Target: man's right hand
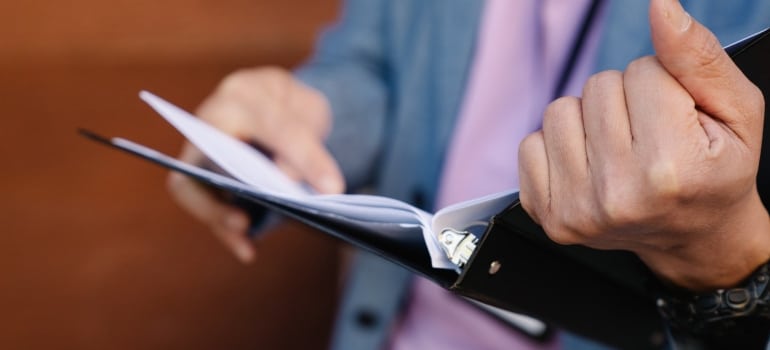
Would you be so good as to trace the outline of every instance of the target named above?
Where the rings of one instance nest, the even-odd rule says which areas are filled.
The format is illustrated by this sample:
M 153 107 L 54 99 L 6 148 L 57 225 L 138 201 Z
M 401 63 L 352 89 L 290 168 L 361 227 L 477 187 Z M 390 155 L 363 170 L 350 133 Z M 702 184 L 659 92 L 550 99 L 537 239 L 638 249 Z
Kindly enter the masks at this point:
M 298 81 L 287 71 L 277 68 L 257 68 L 235 72 L 224 79 L 217 88 L 202 104 L 195 114 L 210 124 L 241 140 L 254 144 L 268 153 L 279 167 L 295 180 L 307 183 L 322 193 L 341 193 L 344 189 L 344 180 L 336 163 L 326 148 L 323 142 L 331 126 L 331 112 L 327 101 L 322 94 Z M 168 176 L 168 188 L 176 202 L 193 216 L 210 227 L 214 234 L 244 263 L 252 262 L 256 253 L 247 235 L 250 220 L 244 211 L 226 202 L 212 190 L 181 174 L 173 172 Z M 180 156 L 181 161 L 199 165 L 207 161 L 205 156 L 191 144 L 185 143 Z

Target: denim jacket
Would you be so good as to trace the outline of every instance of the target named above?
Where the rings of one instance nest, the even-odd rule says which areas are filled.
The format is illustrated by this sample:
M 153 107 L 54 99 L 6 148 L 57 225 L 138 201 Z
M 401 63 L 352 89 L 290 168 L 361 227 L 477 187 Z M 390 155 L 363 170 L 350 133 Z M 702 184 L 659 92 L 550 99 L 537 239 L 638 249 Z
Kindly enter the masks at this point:
M 445 152 L 454 127 L 473 56 L 483 3 L 479 0 L 346 0 L 339 21 L 322 34 L 311 60 L 296 71 L 297 77 L 326 95 L 333 113 L 333 129 L 328 140 L 328 147 L 339 163 L 351 190 L 373 189 L 380 194 L 410 202 L 424 208 L 432 208 Z M 348 287 L 339 312 L 332 349 L 379 349 L 387 338 L 391 322 L 402 303 L 410 278 L 409 272 L 367 253 L 360 253 L 350 275 Z M 595 71 L 623 68 L 633 59 L 653 53 L 648 24 L 648 0 L 610 1 Z M 716 33 L 722 43 L 727 44 L 770 25 L 770 0 L 683 0 L 683 4 L 690 14 Z

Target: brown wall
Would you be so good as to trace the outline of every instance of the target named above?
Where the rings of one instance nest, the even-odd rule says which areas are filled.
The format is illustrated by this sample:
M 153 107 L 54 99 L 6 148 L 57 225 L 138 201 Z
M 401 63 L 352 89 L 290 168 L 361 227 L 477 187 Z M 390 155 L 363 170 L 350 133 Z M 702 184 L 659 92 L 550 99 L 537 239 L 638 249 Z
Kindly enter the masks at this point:
M 0 349 L 180 349 L 321 348 L 326 343 L 335 302 L 337 259 L 334 240 L 292 224 L 260 241 L 260 258 L 255 266 L 240 266 L 203 227 L 199 226 L 173 205 L 164 190 L 165 171 L 146 163 L 87 142 L 75 134 L 76 127 L 86 127 L 110 135 L 128 137 L 175 155 L 182 138 L 137 100 L 139 89 L 149 89 L 191 110 L 224 74 L 239 67 L 271 63 L 290 67 L 306 56 L 317 28 L 333 19 L 338 0 L 152 0 L 74 1 L 27 0 L 0 2 L 0 237 Z

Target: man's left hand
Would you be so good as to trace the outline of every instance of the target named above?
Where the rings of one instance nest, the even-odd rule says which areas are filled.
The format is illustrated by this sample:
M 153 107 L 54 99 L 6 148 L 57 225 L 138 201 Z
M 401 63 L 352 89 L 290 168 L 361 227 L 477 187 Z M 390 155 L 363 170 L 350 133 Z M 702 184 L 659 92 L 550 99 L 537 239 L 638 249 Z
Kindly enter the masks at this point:
M 756 178 L 761 147 L 765 102 L 759 89 L 746 78 L 726 54 L 713 34 L 690 17 L 676 0 L 651 0 L 650 22 L 656 55 L 639 59 L 631 63 L 624 72 L 610 71 L 593 75 L 585 85 L 582 98 L 561 98 L 550 105 L 544 115 L 543 129 L 525 139 L 520 148 L 521 199 L 524 207 L 554 241 L 565 244 L 581 244 L 600 249 L 621 249 L 633 251 L 663 280 L 695 291 L 727 287 L 739 282 L 770 257 L 770 220 L 756 190 Z

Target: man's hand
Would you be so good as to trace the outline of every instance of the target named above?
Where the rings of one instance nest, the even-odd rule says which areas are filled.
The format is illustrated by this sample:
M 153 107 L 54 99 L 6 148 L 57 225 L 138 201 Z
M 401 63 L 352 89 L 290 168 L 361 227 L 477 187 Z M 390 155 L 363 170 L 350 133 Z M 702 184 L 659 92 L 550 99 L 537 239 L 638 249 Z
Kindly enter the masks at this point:
M 735 66 L 712 33 L 691 18 L 676 0 L 651 0 L 650 21 L 656 56 L 641 58 L 631 63 L 624 72 L 609 71 L 593 75 L 585 85 L 582 98 L 562 98 L 552 103 L 545 113 L 542 131 L 532 134 L 520 146 L 521 200 L 528 213 L 541 224 L 554 241 L 566 244 L 581 244 L 600 249 L 623 249 L 633 251 L 663 280 L 695 291 L 725 287 L 739 282 L 770 257 L 770 220 L 756 190 L 756 178 L 762 139 L 764 102 L 761 92 Z
M 268 152 L 279 167 L 297 180 L 306 182 L 322 193 L 338 193 L 344 190 L 344 181 L 335 161 L 325 148 L 323 141 L 330 128 L 331 120 L 330 109 L 326 100 L 321 94 L 297 81 L 286 71 L 274 68 L 260 68 L 236 72 L 225 78 L 213 94 L 206 99 L 196 113 L 200 118 L 237 138 L 254 144 Z M 249 262 L 254 259 L 255 251 L 247 236 L 249 222 L 246 213 L 222 200 L 217 194 L 193 180 L 178 173 L 170 173 L 168 180 L 169 190 L 179 205 L 209 227 L 219 239 L 234 252 L 239 261 Z M 206 161 L 200 151 L 188 143 L 184 145 L 180 159 L 191 164 L 200 164 Z

